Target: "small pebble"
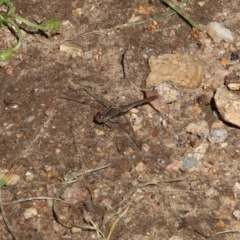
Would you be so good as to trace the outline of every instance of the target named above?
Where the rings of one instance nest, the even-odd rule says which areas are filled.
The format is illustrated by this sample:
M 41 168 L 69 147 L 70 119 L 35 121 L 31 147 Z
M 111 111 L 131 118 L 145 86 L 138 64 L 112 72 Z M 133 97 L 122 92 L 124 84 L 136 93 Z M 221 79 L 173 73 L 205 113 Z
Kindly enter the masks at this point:
M 209 129 L 208 122 L 206 120 L 203 120 L 199 121 L 195 123 L 189 123 L 186 129 L 186 133 L 187 132 L 194 134 L 195 134 L 200 137 L 205 138 L 207 137 L 209 133 Z
M 71 24 L 70 23 L 70 21 L 68 20 L 66 20 L 62 22 L 62 24 L 63 26 Z
M 205 76 L 205 78 L 210 79 L 211 78 L 211 74 L 210 73 L 206 73 Z
M 197 159 L 194 157 L 186 157 L 183 161 L 181 167 L 180 165 L 179 169 L 184 172 L 187 171 L 192 168 L 196 167 L 198 163 Z
M 231 59 L 229 60 L 234 61 L 235 61 L 239 59 L 239 56 L 237 52 L 232 52 L 231 55 Z
M 201 8 L 204 4 L 205 6 L 205 1 L 199 1 L 198 4 Z
M 49 172 L 53 170 L 53 167 L 50 165 L 44 165 L 43 169 L 45 170 L 43 171 Z
M 214 188 L 210 188 L 205 192 L 205 196 L 210 197 L 214 197 L 212 196 L 218 195 L 218 193 Z
M 178 172 L 180 167 L 182 163 L 180 161 L 176 160 L 174 161 L 168 165 L 167 165 L 165 169 L 168 171 L 173 172 Z
M 61 151 L 58 147 L 56 150 L 55 148 L 55 154 L 57 154 L 61 153 Z
M 134 123 L 134 125 L 140 125 L 142 122 L 142 117 L 140 117 L 136 114 L 134 112 L 131 116 L 131 121 L 135 122 Z
M 35 116 L 33 115 L 29 117 L 25 120 L 25 121 L 29 123 L 33 121 L 35 118 Z
M 84 57 L 85 59 L 89 59 L 93 58 L 93 53 L 90 51 L 86 51 L 88 52 L 84 52 Z
M 126 217 L 128 218 L 123 219 L 123 222 L 126 224 L 130 223 L 132 219 L 131 217 Z
M 142 150 L 145 152 L 149 152 L 150 148 L 151 147 L 147 144 L 143 144 L 142 146 Z
M 122 153 L 126 156 L 130 156 L 128 155 L 132 154 L 133 150 L 131 147 L 127 147 L 125 151 Z
M 71 230 L 72 233 L 81 233 L 82 231 L 82 229 L 77 227 L 72 227 Z
M 234 210 L 233 212 L 233 216 L 237 218 L 237 220 L 240 220 L 240 210 Z
M 24 213 L 23 214 L 24 218 L 27 219 L 31 218 L 35 216 L 37 216 L 38 212 L 37 214 L 37 209 L 33 207 L 26 209 Z
M 227 131 L 223 129 L 220 129 L 214 128 L 210 130 L 209 138 L 208 138 L 210 142 L 217 143 L 223 143 L 226 139 L 228 135 Z
M 105 132 L 101 130 L 95 129 L 95 132 L 97 136 L 101 136 L 105 135 Z
M 236 190 L 240 192 L 240 183 L 238 182 L 236 182 L 234 188 L 234 190 Z
M 146 170 L 146 165 L 142 162 L 138 163 L 138 164 L 135 168 L 137 172 L 142 172 Z
M 188 107 L 187 111 L 189 115 L 194 116 L 198 115 L 202 113 L 202 110 L 199 106 L 195 105 L 196 106 L 192 106 Z
M 220 146 L 223 148 L 227 147 L 228 143 L 224 142 L 225 143 L 221 143 Z
M 34 174 L 33 173 L 28 171 L 29 172 L 26 172 L 25 176 L 25 180 L 28 181 L 32 181 L 34 178 Z
M 43 113 L 47 116 L 50 117 L 50 116 L 54 115 L 55 111 L 53 108 L 49 108 Z

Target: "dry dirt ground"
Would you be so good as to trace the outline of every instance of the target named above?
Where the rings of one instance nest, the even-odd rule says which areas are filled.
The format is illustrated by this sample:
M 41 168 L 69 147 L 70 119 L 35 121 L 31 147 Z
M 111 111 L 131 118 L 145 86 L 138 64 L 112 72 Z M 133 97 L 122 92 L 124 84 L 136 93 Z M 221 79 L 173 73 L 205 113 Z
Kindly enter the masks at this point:
M 204 239 L 211 234 L 227 230 L 240 230 L 239 215 L 240 202 L 238 198 L 240 130 L 235 127 L 225 126 L 228 134 L 225 144 L 209 143 L 208 149 L 200 164 L 190 171 L 181 172 L 172 166 L 206 140 L 186 132 L 187 124 L 205 120 L 210 125 L 218 119 L 209 100 L 199 101 L 204 94 L 213 93 L 216 88 L 224 84 L 224 76 L 231 73 L 230 63 L 231 47 L 227 43 L 211 44 L 212 51 L 207 50 L 198 38 L 191 35 L 191 27 L 177 14 L 156 23 L 149 22 L 139 25 L 112 29 L 116 26 L 126 23 L 135 15 L 146 19 L 152 16 L 159 16 L 171 10 L 159 0 L 124 1 L 118 0 L 88 1 L 78 0 L 74 1 L 58 0 L 46 1 L 14 0 L 15 11 L 26 18 L 39 22 L 54 17 L 60 19 L 63 24 L 61 33 L 50 38 L 45 37 L 37 33 L 24 32 L 24 42 L 19 52 L 14 55 L 9 62 L 0 68 L 0 143 L 1 169 L 10 169 L 22 152 L 19 164 L 15 171 L 16 175 L 20 177 L 16 184 L 4 186 L 1 191 L 5 214 L 18 239 L 106 239 L 111 229 L 110 239 L 134 240 L 159 239 L 172 239 L 179 240 Z M 127 67 L 130 81 L 139 87 L 145 87 L 145 81 L 149 71 L 148 60 L 150 56 L 183 51 L 195 55 L 207 63 L 201 85 L 198 89 L 180 89 L 182 98 L 171 104 L 169 117 L 162 116 L 147 104 L 116 119 L 120 123 L 114 123 L 109 127 L 94 123 L 93 118 L 96 112 L 106 109 L 96 99 L 119 105 L 126 104 L 143 98 L 142 92 L 134 88 L 124 78 L 121 62 L 122 54 L 127 49 Z M 200 1 L 193 0 L 186 6 L 182 1 L 176 1 L 197 24 L 205 25 L 211 21 L 226 22 L 233 33 L 239 34 L 239 0 L 206 0 L 202 6 Z M 0 218 L 0 239 L 13 239 L 1 217 Z M 9 46 L 14 39 L 8 32 L 1 33 L 1 48 Z M 212 239 L 240 239 L 240 233 L 227 233 L 210 237 Z M 77 47 L 80 56 L 60 51 L 61 44 Z M 31 197 L 42 197 L 44 200 L 31 200 L 5 205 L 7 203 Z M 135 127 L 132 115 L 142 120 L 140 127 Z M 220 50 L 225 50 L 224 56 L 227 62 L 221 61 Z M 80 100 L 80 102 L 65 100 L 63 96 Z M 46 197 L 66 200 L 55 201 Z M 84 89 L 90 90 L 90 96 Z M 206 35 L 202 38 L 211 40 Z M 197 108 L 199 112 L 190 111 Z M 145 11 L 141 13 L 141 6 Z

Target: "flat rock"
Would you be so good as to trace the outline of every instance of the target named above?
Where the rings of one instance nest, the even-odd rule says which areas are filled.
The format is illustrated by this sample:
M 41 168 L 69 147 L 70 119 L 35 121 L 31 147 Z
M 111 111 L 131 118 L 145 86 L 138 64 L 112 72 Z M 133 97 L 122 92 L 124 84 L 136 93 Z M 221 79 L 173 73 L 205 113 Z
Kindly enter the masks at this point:
M 222 88 L 218 88 L 214 96 L 215 103 L 217 108 L 220 115 L 223 120 L 236 126 L 240 127 L 240 96 L 237 95 L 231 92 L 226 89 Z
M 150 87 L 158 85 L 166 81 L 171 81 L 179 88 L 187 88 L 192 89 L 197 88 L 201 85 L 202 79 L 205 63 L 194 56 L 187 53 L 180 53 L 176 54 L 168 54 L 157 56 L 159 57 L 151 56 L 149 59 L 149 63 L 150 71 L 149 75 L 146 80 L 146 87 Z

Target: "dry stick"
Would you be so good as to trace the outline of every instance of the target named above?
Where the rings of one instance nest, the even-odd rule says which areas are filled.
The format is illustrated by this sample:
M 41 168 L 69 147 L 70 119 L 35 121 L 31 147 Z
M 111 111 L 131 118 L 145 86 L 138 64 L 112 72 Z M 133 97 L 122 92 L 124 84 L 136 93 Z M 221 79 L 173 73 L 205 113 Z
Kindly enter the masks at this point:
M 1 179 L 0 184 L 0 188 L 6 184 L 6 183 L 9 179 L 12 174 L 15 170 L 20 160 L 33 146 L 37 141 L 43 132 L 44 130 L 48 125 L 54 115 L 50 116 L 41 128 L 39 132 L 35 137 L 29 144 L 27 148 L 21 152 L 19 156 L 16 158 L 14 163 L 12 167 L 8 173 Z
M 97 232 L 98 238 L 99 238 L 101 234 L 105 239 L 105 235 L 104 234 L 97 226 L 93 221 L 89 213 L 83 208 L 83 218 L 89 225 L 89 222 L 92 226 L 91 228 L 93 227 L 96 232 Z
M 64 227 L 70 229 L 74 227 L 80 228 L 84 230 L 89 230 L 94 231 L 98 232 L 96 233 L 102 235 L 105 240 L 105 237 L 103 233 L 100 229 L 96 227 L 96 225 L 91 219 L 88 214 L 87 216 L 86 213 L 86 212 L 83 208 L 83 217 L 86 222 L 91 224 L 93 226 L 87 225 L 69 224 L 68 222 L 64 222 L 62 218 L 60 217 L 59 216 L 56 208 L 56 204 L 54 204 L 53 207 L 53 212 L 56 219 L 58 223 L 62 225 Z
M 62 42 L 71 41 L 77 38 L 78 37 L 84 36 L 92 34 L 98 34 L 105 33 L 109 31 L 112 31 L 117 29 L 121 29 L 129 27 L 133 27 L 134 26 L 146 24 L 153 21 L 159 21 L 163 19 L 172 15 L 176 14 L 176 11 L 169 11 L 169 12 L 162 15 L 163 16 L 158 16 L 142 20 L 118 25 L 114 27 L 106 29 L 95 30 L 93 31 L 82 33 L 78 33 L 74 36 L 68 39 L 64 39 L 64 41 Z
M 4 221 L 5 225 L 6 223 L 7 228 L 14 240 L 17 240 L 16 233 L 12 228 L 5 213 L 3 206 L 1 195 L 1 187 L 0 189 L 0 207 L 2 215 L 2 217 Z
M 38 200 L 53 200 L 60 201 L 67 204 L 71 204 L 70 203 L 59 198 L 55 198 L 49 197 L 42 196 L 38 197 L 35 197 L 25 198 L 14 201 L 7 203 L 2 204 L 5 206 L 6 205 L 11 205 L 27 201 Z
M 114 230 L 118 222 L 127 212 L 131 204 L 129 204 L 122 214 L 115 220 L 111 227 L 109 231 L 109 233 L 106 240 L 110 240 L 110 238 L 112 234 L 112 233 Z
M 57 221 L 58 221 L 58 223 L 67 228 L 77 227 L 82 229 L 84 230 L 88 230 L 95 231 L 100 238 L 100 235 L 105 239 L 104 233 L 100 230 L 91 218 L 84 208 L 82 209 L 83 215 L 83 217 L 86 223 L 91 224 L 89 225 L 83 225 L 71 224 L 64 222 L 63 221 L 59 216 L 57 211 L 56 204 L 54 204 L 53 207 L 53 211 Z M 111 164 L 107 165 L 93 169 L 88 170 L 84 170 L 79 173 L 75 176 L 74 175 L 73 180 L 76 176 L 78 177 L 83 175 L 89 173 L 103 169 L 108 167 Z M 69 181 L 65 183 L 71 183 L 75 182 L 79 180 L 79 177 L 78 179 Z M 64 202 L 68 204 L 70 203 L 66 202 Z M 90 191 L 91 195 L 93 194 Z
M 240 233 L 240 231 L 238 230 L 227 230 L 220 232 L 218 232 L 214 234 L 208 235 L 203 233 L 198 230 L 195 229 L 194 231 L 203 237 L 207 239 L 208 238 L 210 238 L 216 235 L 218 235 L 228 233 Z
M 65 182 L 62 183 L 64 184 L 68 184 L 73 183 L 79 181 L 79 177 L 86 174 L 97 171 L 104 169 L 110 166 L 110 164 L 106 165 L 105 165 L 94 169 L 84 170 L 79 173 L 75 174 L 74 175 L 74 176 Z

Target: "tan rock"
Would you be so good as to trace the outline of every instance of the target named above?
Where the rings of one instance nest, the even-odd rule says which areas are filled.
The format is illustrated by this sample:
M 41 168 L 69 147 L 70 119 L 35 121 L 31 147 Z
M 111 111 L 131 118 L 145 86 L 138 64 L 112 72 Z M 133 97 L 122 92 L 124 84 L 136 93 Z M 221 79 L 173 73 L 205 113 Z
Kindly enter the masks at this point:
M 220 114 L 222 119 L 236 126 L 240 127 L 240 98 L 238 95 L 234 94 L 223 88 L 218 88 L 214 97 L 214 98 L 216 105 L 217 108 Z
M 169 80 L 173 82 L 178 88 L 187 88 L 191 89 L 199 87 L 201 83 L 205 64 L 203 61 L 198 59 L 194 56 L 187 53 L 182 54 L 182 53 L 176 54 L 167 54 L 156 57 L 152 55 L 149 60 L 149 66 L 151 71 L 149 75 L 146 80 L 147 87 L 155 86 Z

